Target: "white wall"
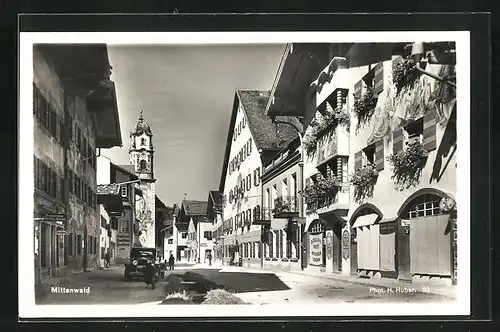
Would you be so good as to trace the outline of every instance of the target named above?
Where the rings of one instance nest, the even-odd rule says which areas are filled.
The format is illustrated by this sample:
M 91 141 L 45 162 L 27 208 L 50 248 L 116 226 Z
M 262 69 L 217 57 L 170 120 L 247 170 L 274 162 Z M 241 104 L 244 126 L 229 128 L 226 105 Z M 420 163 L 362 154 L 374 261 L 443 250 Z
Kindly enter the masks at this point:
M 111 169 L 110 163 L 111 165 L 110 160 L 102 156 L 97 157 L 96 169 L 97 167 L 96 173 L 96 177 L 97 185 L 105 184 L 109 184 L 110 182 L 110 167 Z
M 224 194 L 226 199 L 226 203 L 223 210 L 223 219 L 226 220 L 233 218 L 233 230 L 234 228 L 234 219 L 236 215 L 242 212 L 261 204 L 261 186 L 259 178 L 259 185 L 255 187 L 254 178 L 254 171 L 262 166 L 259 151 L 252 137 L 247 120 L 245 118 L 246 126 L 241 131 L 241 133 L 236 140 L 232 140 L 230 153 L 229 162 L 233 160 L 246 143 L 252 138 L 251 145 L 251 154 L 241 163 L 240 168 L 230 173 L 230 166 L 228 166 L 224 189 Z M 239 185 L 238 177 L 240 173 L 243 180 L 250 173 L 252 180 L 251 190 L 245 192 L 245 196 L 249 199 L 239 199 L 240 204 L 233 202 L 229 204 L 229 193 L 235 186 Z M 239 123 L 243 120 L 245 114 L 240 105 L 236 118 L 235 127 L 237 128 Z M 249 231 L 245 228 L 243 232 L 259 231 L 261 227 L 252 225 Z M 236 234 L 242 234 L 241 227 Z

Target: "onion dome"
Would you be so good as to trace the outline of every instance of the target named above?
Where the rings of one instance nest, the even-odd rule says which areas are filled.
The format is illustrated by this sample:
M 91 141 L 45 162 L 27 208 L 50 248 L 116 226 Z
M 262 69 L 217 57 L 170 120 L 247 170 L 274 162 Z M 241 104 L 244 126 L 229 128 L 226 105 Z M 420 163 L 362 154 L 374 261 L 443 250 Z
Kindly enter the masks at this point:
M 135 127 L 132 131 L 132 134 L 136 135 L 140 135 L 144 133 L 145 133 L 148 135 L 152 136 L 152 132 L 150 126 L 145 122 L 141 110 L 141 112 L 138 123 L 137 123 Z

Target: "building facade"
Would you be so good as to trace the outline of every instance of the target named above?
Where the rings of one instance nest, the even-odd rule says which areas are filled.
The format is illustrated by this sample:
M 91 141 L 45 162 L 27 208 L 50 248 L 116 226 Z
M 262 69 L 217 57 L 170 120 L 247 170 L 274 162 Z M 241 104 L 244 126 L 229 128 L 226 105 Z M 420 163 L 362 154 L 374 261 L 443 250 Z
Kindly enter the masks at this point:
M 110 244 L 108 251 L 113 258 L 114 263 L 119 264 L 126 264 L 129 260 L 130 252 L 132 247 L 138 244 L 139 230 L 136 218 L 136 211 L 137 201 L 142 200 L 142 193 L 137 186 L 139 179 L 130 168 L 129 165 L 117 165 L 110 162 L 108 158 L 101 156 L 98 159 L 98 202 L 110 217 L 109 230 L 105 232 L 108 235 Z M 116 234 L 116 238 L 113 242 L 113 230 Z
M 296 137 L 296 133 L 287 126 L 275 123 L 265 115 L 265 109 L 269 96 L 269 91 L 247 90 L 236 90 L 227 141 L 219 191 L 223 195 L 223 234 L 221 240 L 223 248 L 223 256 L 228 258 L 227 263 L 234 262 L 235 252 L 239 252 L 245 266 L 261 266 L 261 243 L 262 227 L 258 225 L 252 225 L 253 218 L 260 218 L 262 209 L 261 205 L 262 189 L 261 179 L 262 171 L 262 163 L 275 154 L 291 140 Z
M 98 266 L 100 234 L 100 222 L 96 191 L 96 149 L 121 146 L 121 139 L 114 84 L 110 79 L 111 67 L 108 60 L 106 45 L 93 44 L 91 45 L 35 45 L 33 51 L 34 179 L 34 230 L 35 268 L 36 284 L 47 278 L 92 270 Z
M 207 207 L 207 201 L 188 200 L 184 199 L 180 207 L 178 214 L 174 220 L 174 233 L 173 238 L 175 239 L 174 243 L 177 251 L 177 261 L 185 261 L 196 262 L 198 257 L 197 243 L 198 241 L 196 235 L 196 225 L 200 220 L 202 221 L 206 219 Z
M 263 211 L 270 212 L 264 214 L 270 219 L 270 226 L 264 237 L 264 268 L 269 268 L 288 271 L 302 269 L 301 262 L 300 218 L 301 214 L 299 193 L 303 190 L 300 181 L 303 169 L 301 162 L 301 148 L 299 139 L 295 139 L 284 149 L 264 164 L 264 172 L 262 176 L 263 193 L 262 200 Z
M 378 278 L 382 277 L 417 282 L 456 283 L 457 268 L 456 255 L 456 133 L 455 58 L 454 43 L 423 43 L 331 44 L 328 63 L 308 85 L 301 81 L 291 83 L 296 90 L 304 91 L 306 105 L 302 113 L 292 107 L 278 107 L 279 103 L 271 102 L 267 110 L 268 115 L 295 115 L 302 118 L 306 128 L 303 147 L 307 155 L 304 167 L 307 239 L 308 267 L 328 273 L 356 274 L 361 277 Z M 278 92 L 288 67 L 298 71 L 293 58 L 298 57 L 285 50 L 283 70 L 274 90 Z M 290 95 L 279 100 L 283 105 L 297 97 Z

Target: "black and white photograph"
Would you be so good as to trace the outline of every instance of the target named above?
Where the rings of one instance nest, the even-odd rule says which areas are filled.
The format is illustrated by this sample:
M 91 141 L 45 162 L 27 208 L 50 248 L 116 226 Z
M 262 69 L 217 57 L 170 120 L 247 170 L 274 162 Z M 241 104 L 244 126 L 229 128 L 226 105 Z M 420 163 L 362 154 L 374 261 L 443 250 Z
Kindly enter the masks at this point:
M 19 288 L 19 315 L 26 318 L 79 317 L 219 317 L 246 316 L 461 315 L 470 313 L 470 183 L 470 143 L 470 45 L 468 32 L 442 31 L 366 32 L 242 32 L 20 33 L 20 157 L 19 202 Z

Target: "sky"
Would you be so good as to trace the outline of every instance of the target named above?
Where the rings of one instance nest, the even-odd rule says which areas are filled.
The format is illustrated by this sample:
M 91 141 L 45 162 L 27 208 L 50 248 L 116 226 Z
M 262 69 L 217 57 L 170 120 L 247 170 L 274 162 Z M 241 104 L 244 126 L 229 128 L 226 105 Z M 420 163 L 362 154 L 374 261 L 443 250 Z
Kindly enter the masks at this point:
M 152 128 L 154 151 L 154 173 L 156 180 L 156 195 L 167 205 L 181 202 L 185 194 L 191 200 L 207 200 L 209 190 L 218 190 L 235 89 L 271 89 L 285 45 L 236 45 L 161 45 L 141 46 L 108 45 L 109 60 L 113 68 L 111 78 L 115 83 L 123 144 L 121 148 L 102 150 L 102 155 L 111 159 L 114 164 L 129 164 L 130 131 L 136 124 L 142 107 L 145 120 Z

